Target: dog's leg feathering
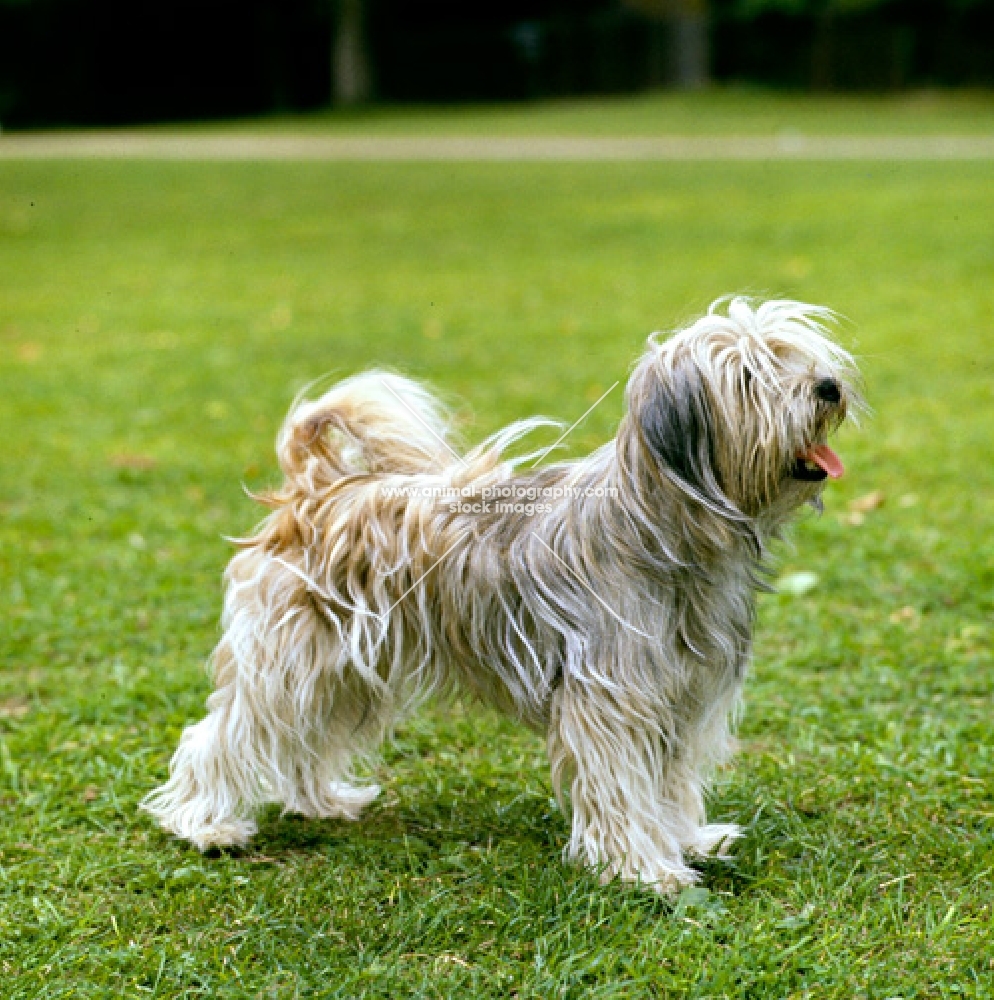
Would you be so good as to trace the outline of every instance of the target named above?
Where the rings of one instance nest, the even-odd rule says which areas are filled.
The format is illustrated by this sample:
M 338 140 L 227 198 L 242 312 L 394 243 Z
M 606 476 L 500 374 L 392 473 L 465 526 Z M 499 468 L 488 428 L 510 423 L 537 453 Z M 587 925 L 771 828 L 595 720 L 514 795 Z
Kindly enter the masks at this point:
M 586 685 L 565 682 L 554 697 L 549 735 L 549 754 L 555 788 L 568 791 L 572 813 L 571 839 L 566 853 L 575 861 L 601 870 L 604 882 L 616 878 L 645 885 L 662 894 L 671 894 L 697 881 L 699 875 L 683 861 L 682 846 L 691 840 L 701 817 L 687 810 L 689 803 L 681 796 L 671 796 L 664 776 L 669 766 L 668 749 L 660 733 L 653 734 L 631 716 L 630 707 L 619 704 L 613 692 L 607 690 L 589 691 Z
M 695 820 L 680 840 L 684 852 L 698 859 L 713 857 L 727 860 L 731 844 L 741 836 L 741 827 L 731 823 L 706 823 L 704 793 L 707 782 L 717 765 L 725 762 L 731 755 L 733 741 L 729 732 L 728 720 L 735 694 L 733 689 L 724 698 L 716 697 L 709 718 L 685 739 L 680 757 L 671 767 L 668 780 L 672 795 L 680 800 L 682 814 Z
M 720 859 L 727 859 L 731 857 L 729 850 L 733 842 L 742 835 L 742 829 L 736 824 L 707 824 L 697 828 L 693 841 L 685 845 L 685 849 L 696 857 L 703 858 L 713 857 Z
M 152 792 L 141 804 L 168 832 L 188 841 L 202 851 L 213 848 L 245 846 L 258 829 L 251 815 L 253 804 L 259 799 L 258 778 L 253 774 L 251 760 L 244 757 L 231 739 L 240 735 L 227 691 L 219 691 L 208 701 L 210 712 L 206 718 L 185 730 L 170 764 L 170 777 L 166 784 Z
M 302 580 L 273 561 L 245 552 L 232 563 L 226 613 L 226 632 L 213 656 L 217 689 L 208 700 L 208 717 L 185 731 L 171 763 L 169 781 L 146 798 L 142 805 L 167 830 L 203 849 L 244 845 L 257 830 L 252 815 L 264 802 L 280 802 L 286 810 L 310 817 L 356 819 L 379 792 L 378 786 L 356 787 L 348 783 L 351 760 L 380 733 L 386 700 L 349 669 L 337 632 L 326 624 L 303 592 Z

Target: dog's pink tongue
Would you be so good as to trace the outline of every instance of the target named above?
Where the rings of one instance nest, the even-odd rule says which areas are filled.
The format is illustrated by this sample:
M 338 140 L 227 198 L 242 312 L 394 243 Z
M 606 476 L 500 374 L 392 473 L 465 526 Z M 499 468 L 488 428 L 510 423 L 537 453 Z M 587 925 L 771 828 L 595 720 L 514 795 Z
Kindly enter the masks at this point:
M 844 473 L 844 466 L 838 455 L 826 444 L 814 446 L 802 457 L 817 464 L 830 478 L 835 479 L 841 478 Z

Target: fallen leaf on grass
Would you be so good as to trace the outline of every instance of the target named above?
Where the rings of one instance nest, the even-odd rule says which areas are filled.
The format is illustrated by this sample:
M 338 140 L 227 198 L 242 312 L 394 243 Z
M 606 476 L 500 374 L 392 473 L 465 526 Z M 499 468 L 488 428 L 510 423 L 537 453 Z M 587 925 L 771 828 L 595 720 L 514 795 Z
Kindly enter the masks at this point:
M 786 593 L 796 597 L 803 596 L 815 588 L 818 584 L 820 579 L 817 574 L 807 571 L 803 571 L 786 575 L 780 578 L 777 583 L 777 590 L 782 593 Z
M 136 453 L 121 452 L 110 456 L 110 462 L 115 468 L 136 471 L 150 471 L 158 466 L 158 460 L 152 456 Z
M 19 719 L 25 716 L 29 712 L 30 708 L 29 704 L 25 701 L 21 699 L 11 699 L 0 703 L 0 718 L 8 718 Z
M 905 624 L 915 629 L 920 623 L 920 613 L 914 608 L 910 606 L 906 606 L 893 612 L 889 617 L 889 621 L 894 624 Z
M 851 511 L 864 513 L 878 508 L 884 504 L 886 498 L 884 492 L 877 490 L 851 501 L 848 506 Z
M 882 491 L 877 490 L 848 502 L 849 513 L 845 519 L 847 523 L 857 526 L 864 522 L 866 514 L 881 507 L 885 503 L 886 496 Z

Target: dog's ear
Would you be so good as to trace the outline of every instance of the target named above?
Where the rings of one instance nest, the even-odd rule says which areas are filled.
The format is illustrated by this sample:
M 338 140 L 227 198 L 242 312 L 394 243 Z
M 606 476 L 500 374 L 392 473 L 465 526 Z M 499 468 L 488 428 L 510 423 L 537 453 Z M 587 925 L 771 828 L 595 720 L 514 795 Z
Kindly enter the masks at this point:
M 733 517 L 739 514 L 724 491 L 716 458 L 716 428 L 714 411 L 703 378 L 691 358 L 681 358 L 671 364 L 653 366 L 645 401 L 638 418 L 646 445 L 661 466 L 663 472 L 684 491 L 717 513 Z

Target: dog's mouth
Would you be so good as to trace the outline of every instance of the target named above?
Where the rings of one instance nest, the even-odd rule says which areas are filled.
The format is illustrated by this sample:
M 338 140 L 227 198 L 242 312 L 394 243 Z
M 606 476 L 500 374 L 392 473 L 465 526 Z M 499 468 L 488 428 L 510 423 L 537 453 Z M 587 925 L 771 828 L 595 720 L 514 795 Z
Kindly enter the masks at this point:
M 810 482 L 819 482 L 829 478 L 836 479 L 841 478 L 844 473 L 844 466 L 838 455 L 827 444 L 819 444 L 812 447 L 797 456 L 792 471 L 793 479 Z

